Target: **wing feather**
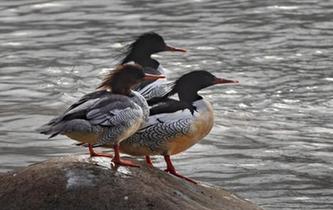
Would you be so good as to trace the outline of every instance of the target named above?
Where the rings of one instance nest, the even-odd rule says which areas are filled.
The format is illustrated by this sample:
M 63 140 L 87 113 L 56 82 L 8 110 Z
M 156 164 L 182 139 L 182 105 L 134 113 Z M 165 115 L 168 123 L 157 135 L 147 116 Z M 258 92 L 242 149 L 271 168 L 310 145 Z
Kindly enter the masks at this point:
M 91 126 L 106 126 L 110 128 L 115 126 L 126 125 L 132 120 L 129 119 L 138 119 L 138 117 L 142 117 L 143 113 L 141 107 L 139 106 L 126 96 L 121 95 L 111 94 L 105 91 L 104 92 L 98 91 L 85 96 L 81 98 L 78 102 L 74 104 L 62 115 L 52 120 L 47 124 L 41 127 L 38 131 L 45 134 L 49 134 L 53 136 L 62 133 L 66 133 L 66 131 L 74 131 L 80 125 L 74 125 L 73 122 L 81 123 L 81 125 L 83 121 Z M 87 126 L 82 126 L 82 129 L 87 128 L 87 132 L 91 132 L 91 127 Z
M 186 135 L 190 131 L 193 120 L 193 116 L 189 110 L 184 110 L 171 114 L 160 114 L 149 117 L 149 121 L 145 123 L 145 125 L 134 134 L 124 141 L 124 143 L 129 144 L 136 144 L 144 146 L 148 146 L 152 151 L 156 151 L 160 150 L 162 145 L 169 141 L 169 140 L 181 135 Z
M 171 82 L 164 80 L 159 79 L 152 83 L 151 83 L 139 90 L 137 91 L 147 100 L 151 99 L 155 97 L 159 97 L 163 96 L 172 90 L 173 86 L 174 86 L 174 82 Z

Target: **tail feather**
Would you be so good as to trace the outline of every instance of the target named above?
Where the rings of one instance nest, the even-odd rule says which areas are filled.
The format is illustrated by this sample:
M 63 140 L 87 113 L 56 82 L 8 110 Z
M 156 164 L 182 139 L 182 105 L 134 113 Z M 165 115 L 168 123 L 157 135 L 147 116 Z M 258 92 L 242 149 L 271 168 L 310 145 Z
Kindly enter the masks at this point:
M 49 138 L 52 138 L 60 133 L 60 131 L 55 129 L 56 128 L 58 128 L 58 126 L 56 125 L 60 124 L 60 123 L 63 118 L 63 116 L 59 116 L 61 117 L 56 117 L 52 119 L 47 123 L 41 126 L 41 127 L 36 129 L 36 133 L 37 132 L 41 134 L 50 135 Z
M 60 135 L 60 132 L 56 132 L 58 133 L 55 133 L 49 136 L 48 138 L 50 139 L 58 135 L 59 133 Z
M 40 133 L 43 134 L 50 135 L 49 138 L 52 138 L 57 135 L 66 133 L 75 132 L 86 132 L 90 133 L 93 132 L 98 132 L 99 128 L 100 130 L 101 128 L 97 126 L 94 126 L 88 121 L 80 119 L 74 119 L 76 120 L 65 121 L 61 121 L 55 124 L 49 125 L 47 124 L 36 130 Z
M 48 138 L 52 138 L 59 134 L 60 132 L 61 131 L 54 129 L 58 127 L 57 126 L 46 124 L 37 129 L 35 130 L 41 134 L 50 135 Z

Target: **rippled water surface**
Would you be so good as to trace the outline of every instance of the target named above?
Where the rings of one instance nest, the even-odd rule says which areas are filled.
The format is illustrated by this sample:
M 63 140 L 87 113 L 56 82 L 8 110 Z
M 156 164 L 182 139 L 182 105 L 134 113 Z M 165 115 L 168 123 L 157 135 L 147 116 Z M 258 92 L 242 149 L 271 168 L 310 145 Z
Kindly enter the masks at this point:
M 6 0 L 0 2 L 0 170 L 7 171 L 55 156 L 87 153 L 84 148 L 76 147 L 72 141 L 60 136 L 52 140 L 33 132 L 36 128 L 61 112 L 83 94 L 93 90 L 99 82 L 103 74 L 116 63 L 121 48 L 139 34 L 149 31 L 155 31 L 163 35 L 170 45 L 187 48 L 189 53 L 159 53 L 156 58 L 170 71 L 169 78 L 174 79 L 187 71 L 204 69 L 231 79 L 239 80 L 240 84 L 213 87 L 202 91 L 202 95 L 212 102 L 216 113 L 216 122 L 213 131 L 199 144 L 184 153 L 174 157 L 175 165 L 180 172 L 193 178 L 221 186 L 253 201 L 265 209 L 333 209 L 333 43 L 333 0 L 268 0 L 264 1 L 234 0 L 120 1 L 73 1 L 24 1 Z M 158 157 L 153 161 L 160 167 L 165 167 L 162 158 Z

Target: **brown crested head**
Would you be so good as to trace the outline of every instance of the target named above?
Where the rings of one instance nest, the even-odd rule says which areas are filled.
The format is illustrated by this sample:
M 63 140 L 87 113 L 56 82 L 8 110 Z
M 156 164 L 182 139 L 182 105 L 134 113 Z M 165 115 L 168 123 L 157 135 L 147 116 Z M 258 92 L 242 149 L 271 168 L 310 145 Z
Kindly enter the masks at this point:
M 100 89 L 104 89 L 111 90 L 112 93 L 125 95 L 129 95 L 131 91 L 132 87 L 136 86 L 136 85 L 145 80 L 155 80 L 159 78 L 164 78 L 164 76 L 162 75 L 155 75 L 145 74 L 143 69 L 140 65 L 136 64 L 126 64 L 122 65 L 119 65 L 105 77 L 101 84 L 97 87 Z

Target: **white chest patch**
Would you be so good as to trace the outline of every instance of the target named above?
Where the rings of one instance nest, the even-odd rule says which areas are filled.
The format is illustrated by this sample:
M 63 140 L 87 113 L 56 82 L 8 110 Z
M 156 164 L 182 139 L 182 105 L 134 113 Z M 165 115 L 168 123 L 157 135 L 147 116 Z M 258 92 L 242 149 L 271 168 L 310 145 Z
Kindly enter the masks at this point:
M 208 101 L 202 100 L 198 101 L 193 104 L 197 109 L 197 112 L 194 113 L 194 120 L 192 126 L 193 132 L 198 132 L 198 136 L 199 135 L 202 138 L 208 134 L 212 128 L 214 123 L 214 115 L 213 110 L 211 105 Z M 199 132 L 197 131 L 199 130 L 202 132 Z

